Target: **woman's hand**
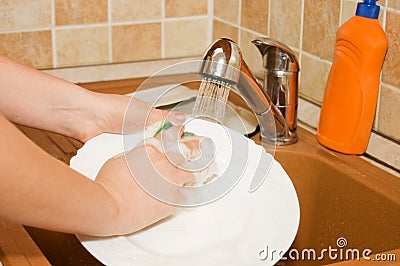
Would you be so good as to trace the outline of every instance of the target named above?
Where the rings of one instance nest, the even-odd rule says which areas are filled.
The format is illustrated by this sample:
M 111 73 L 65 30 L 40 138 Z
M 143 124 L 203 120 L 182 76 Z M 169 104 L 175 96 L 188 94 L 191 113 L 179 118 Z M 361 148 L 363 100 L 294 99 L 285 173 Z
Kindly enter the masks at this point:
M 144 129 L 146 125 L 149 125 L 161 120 L 167 120 L 171 122 L 175 125 L 181 125 L 186 121 L 186 116 L 184 113 L 176 112 L 171 112 L 154 108 L 147 103 L 137 98 L 123 95 L 115 95 L 95 93 L 97 105 L 97 112 L 101 118 L 97 122 L 97 126 L 90 128 L 88 134 L 86 134 L 82 141 L 84 142 L 89 139 L 101 133 L 122 133 L 126 134 L 135 133 Z
M 95 182 L 104 188 L 110 194 L 113 199 L 118 212 L 117 219 L 110 221 L 111 229 L 116 234 L 125 234 L 134 232 L 162 219 L 172 214 L 176 209 L 176 207 L 169 205 L 158 200 L 146 193 L 137 183 L 138 177 L 133 177 L 129 168 L 135 166 L 145 168 L 133 172 L 138 173 L 138 172 L 150 175 L 151 171 L 145 167 L 147 163 L 145 158 L 149 158 L 152 165 L 159 175 L 171 182 L 179 186 L 194 180 L 193 173 L 179 169 L 168 160 L 165 155 L 156 148 L 151 145 L 142 145 L 126 153 L 125 156 L 122 154 L 108 160 L 103 166 L 97 176 Z M 199 143 L 192 143 L 190 146 L 192 150 L 199 148 Z M 139 178 L 155 178 L 150 176 L 142 176 Z M 175 195 L 179 198 L 183 195 Z M 192 142 L 199 142 L 199 139 Z

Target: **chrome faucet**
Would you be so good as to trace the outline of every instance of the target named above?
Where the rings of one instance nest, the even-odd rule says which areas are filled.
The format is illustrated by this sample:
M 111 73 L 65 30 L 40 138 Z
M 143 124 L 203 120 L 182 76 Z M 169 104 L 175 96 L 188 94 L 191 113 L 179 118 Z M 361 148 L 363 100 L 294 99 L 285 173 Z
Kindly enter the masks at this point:
M 258 81 L 251 72 L 243 59 L 242 54 L 237 44 L 231 40 L 226 38 L 221 38 L 214 42 L 207 50 L 204 55 L 200 68 L 200 74 L 211 82 L 217 82 L 228 85 L 242 97 L 255 114 L 260 127 L 261 137 L 262 142 L 277 145 L 285 145 L 295 143 L 297 139 L 296 126 L 297 128 L 297 76 L 299 69 L 299 65 L 294 54 L 290 48 L 274 40 L 267 38 L 260 38 L 252 41 L 257 47 L 262 54 L 265 68 L 264 86 L 259 85 Z

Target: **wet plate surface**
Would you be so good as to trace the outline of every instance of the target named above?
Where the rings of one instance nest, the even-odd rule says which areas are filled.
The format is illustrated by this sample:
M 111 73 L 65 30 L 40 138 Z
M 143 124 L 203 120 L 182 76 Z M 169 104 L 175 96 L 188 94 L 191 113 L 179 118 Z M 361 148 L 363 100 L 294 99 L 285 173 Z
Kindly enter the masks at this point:
M 236 182 L 229 191 L 210 203 L 196 207 L 181 208 L 173 215 L 139 232 L 129 235 L 106 238 L 98 238 L 83 236 L 78 236 L 84 247 L 100 261 L 107 265 L 272 265 L 278 261 L 280 257 L 276 255 L 270 260 L 260 261 L 260 256 L 265 258 L 265 254 L 259 254 L 267 249 L 283 255 L 293 242 L 298 228 L 300 215 L 298 199 L 293 184 L 279 163 L 270 156 L 262 156 L 263 148 L 235 131 L 213 123 L 200 120 L 187 124 L 187 130 L 212 138 L 216 145 L 216 159 L 221 179 L 227 170 L 243 163 L 236 163 L 237 158 L 245 158 L 246 162 Z M 102 134 L 87 142 L 71 160 L 71 167 L 91 178 L 95 177 L 102 164 L 109 158 L 123 151 L 125 144 L 121 135 Z M 255 192 L 249 192 L 250 187 L 262 170 L 267 176 Z M 129 149 L 140 141 L 144 134 L 140 132 L 129 136 Z M 231 143 L 247 148 L 239 157 L 234 155 L 239 151 Z

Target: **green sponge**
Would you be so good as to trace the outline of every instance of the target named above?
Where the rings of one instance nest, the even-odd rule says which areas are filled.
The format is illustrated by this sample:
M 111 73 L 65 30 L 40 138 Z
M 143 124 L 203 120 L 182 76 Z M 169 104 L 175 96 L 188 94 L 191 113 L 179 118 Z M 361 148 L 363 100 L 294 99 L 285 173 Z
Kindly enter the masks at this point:
M 166 120 L 162 122 L 160 126 L 156 131 L 153 136 L 154 138 L 162 132 L 160 131 L 167 130 L 173 126 L 173 124 L 169 121 Z M 194 133 L 190 132 L 183 132 L 183 135 L 182 133 L 181 138 L 193 136 L 197 136 Z

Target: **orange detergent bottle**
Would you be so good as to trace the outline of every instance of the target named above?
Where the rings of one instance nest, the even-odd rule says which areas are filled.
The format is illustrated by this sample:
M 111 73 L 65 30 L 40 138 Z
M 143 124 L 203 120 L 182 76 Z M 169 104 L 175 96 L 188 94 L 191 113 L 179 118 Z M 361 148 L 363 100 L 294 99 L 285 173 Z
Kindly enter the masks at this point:
M 356 15 L 343 25 L 337 32 L 334 58 L 327 82 L 317 132 L 317 140 L 323 145 L 333 150 L 347 154 L 362 154 L 366 150 L 374 118 L 380 82 L 380 73 L 388 45 L 386 36 L 377 19 L 379 15 L 379 7 L 374 0 L 364 0 L 364 3 L 358 3 Z

